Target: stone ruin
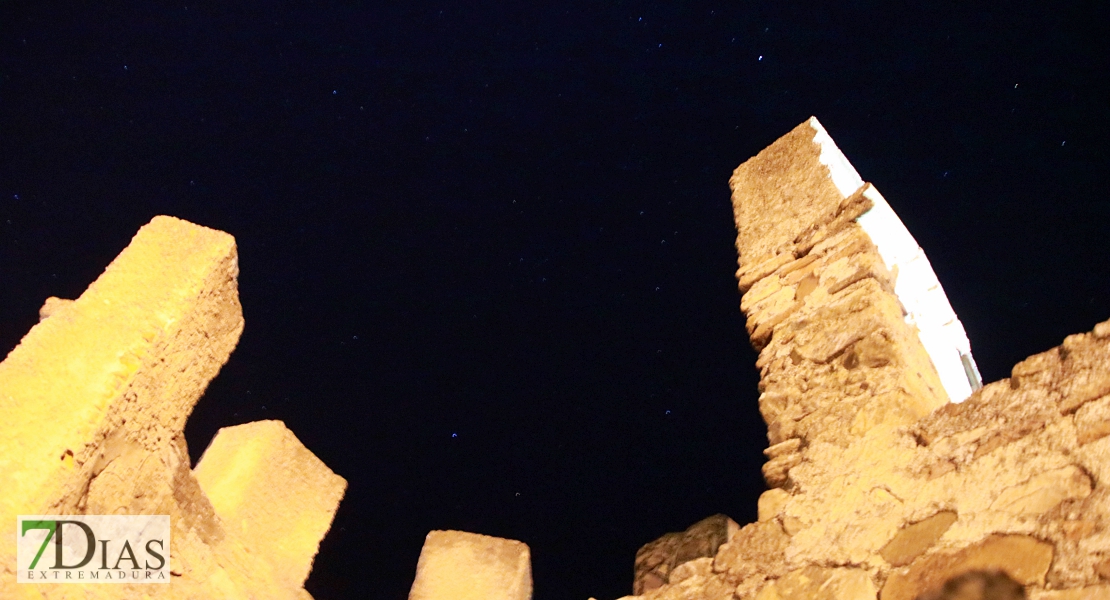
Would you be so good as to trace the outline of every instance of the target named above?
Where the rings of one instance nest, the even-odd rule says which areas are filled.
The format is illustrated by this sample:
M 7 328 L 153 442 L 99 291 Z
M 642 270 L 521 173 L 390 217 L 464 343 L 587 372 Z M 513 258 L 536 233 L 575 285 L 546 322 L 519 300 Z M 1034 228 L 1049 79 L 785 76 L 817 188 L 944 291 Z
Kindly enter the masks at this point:
M 955 599 L 1110 600 L 1110 320 L 1016 365 L 1008 379 L 982 386 L 966 336 L 925 256 L 877 190 L 862 181 L 816 119 L 810 119 L 737 168 L 730 181 L 738 235 L 740 301 L 761 374 L 759 402 L 770 441 L 763 473 L 770 489 L 759 498 L 757 522 L 741 526 L 720 514 L 643 546 L 635 557 L 632 600 L 924 600 Z M 0 474 L 0 537 L 14 538 L 17 514 L 170 514 L 172 586 L 158 597 L 311 599 L 303 587 L 319 542 L 327 531 L 346 486 L 278 421 L 266 421 L 222 429 L 192 470 L 181 431 L 192 407 L 233 350 L 244 325 L 236 287 L 237 259 L 232 236 L 167 217 L 156 217 L 77 301 L 47 300 L 38 323 L 0 366 Z M 426 536 L 410 600 L 528 600 L 532 594 L 529 547 L 520 542 L 459 531 L 433 531 Z M 14 544 L 0 544 L 0 598 L 131 598 L 149 592 L 137 586 L 15 584 Z
M 237 289 L 238 261 L 232 236 L 170 217 L 157 217 L 138 231 L 131 243 L 76 301 L 49 298 L 40 312 L 40 320 L 0 365 L 0 478 L 0 599 L 104 598 L 239 599 L 312 600 L 302 586 L 346 488 L 346 480 L 332 472 L 279 421 L 262 421 L 221 429 L 193 469 L 182 432 L 187 416 L 238 342 L 244 324 Z M 118 515 L 170 515 L 170 585 L 16 583 L 17 515 Z
M 1110 599 L 1110 320 L 1064 340 L 1062 345 L 1017 363 L 1008 379 L 981 386 L 966 338 L 922 252 L 873 186 L 862 181 L 817 120 L 811 118 L 737 168 L 730 181 L 738 236 L 740 301 L 760 369 L 759 402 L 770 440 L 763 472 L 769 488 L 759 499 L 758 521 L 741 527 L 722 544 L 694 557 L 649 544 L 637 555 L 634 590 L 644 600 L 891 600 L 1028 597 L 1034 600 Z M 722 536 L 719 524 L 704 536 Z

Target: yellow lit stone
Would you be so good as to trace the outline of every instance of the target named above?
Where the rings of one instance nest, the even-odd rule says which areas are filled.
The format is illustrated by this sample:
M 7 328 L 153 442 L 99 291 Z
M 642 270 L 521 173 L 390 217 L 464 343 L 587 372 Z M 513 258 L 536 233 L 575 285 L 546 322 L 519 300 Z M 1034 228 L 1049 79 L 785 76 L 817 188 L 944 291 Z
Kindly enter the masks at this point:
M 328 530 L 346 487 L 346 481 L 334 473 L 301 443 L 281 421 L 256 422 L 220 429 L 194 469 L 197 480 L 225 525 L 237 529 L 240 536 L 250 547 L 268 557 L 278 573 L 289 585 L 299 587 L 307 578 L 320 542 Z
M 919 522 L 906 526 L 885 546 L 880 551 L 880 555 L 888 562 L 894 566 L 903 566 L 911 562 L 934 544 L 951 526 L 957 519 L 957 514 L 953 511 L 941 511 Z
M 906 569 L 893 572 L 882 589 L 880 600 L 914 600 L 921 592 L 940 588 L 948 579 L 973 570 L 1001 570 L 1022 585 L 1043 584 L 1045 575 L 1052 562 L 1054 551 L 1052 545 L 1028 536 L 1018 535 L 993 535 L 979 543 L 965 548 L 957 552 L 928 555 L 917 560 Z
M 0 365 L 0 492 L 0 538 L 14 540 L 18 514 L 169 514 L 171 523 L 171 583 L 156 590 L 141 584 L 85 585 L 15 584 L 15 543 L 0 544 L 0 599 L 103 599 L 156 597 L 171 600 L 202 598 L 265 598 L 269 600 L 310 600 L 301 586 L 342 490 L 342 480 L 326 469 L 281 426 L 263 424 L 254 429 L 281 431 L 280 444 L 260 445 L 272 462 L 235 464 L 240 480 L 236 489 L 241 497 L 274 502 L 266 515 L 289 512 L 289 491 L 301 490 L 298 506 L 312 508 L 282 522 L 291 544 L 275 551 L 271 538 L 242 535 L 257 530 L 256 511 L 230 510 L 224 496 L 217 499 L 236 523 L 226 528 L 193 475 L 182 431 L 188 415 L 210 381 L 228 359 L 244 327 L 237 287 L 238 263 L 235 241 L 230 235 L 170 217 L 155 217 L 76 301 L 49 298 L 40 311 L 40 320 Z M 274 483 L 282 469 L 297 468 L 278 484 Z M 247 489 L 250 484 L 265 484 L 269 489 Z M 212 467 L 208 474 L 215 478 L 222 469 Z
M 877 591 L 868 573 L 862 569 L 842 568 L 827 568 L 810 566 L 789 573 L 762 589 L 756 596 L 755 600 L 865 600 L 875 598 Z
M 532 591 L 529 547 L 522 542 L 460 531 L 432 531 L 427 536 L 418 561 L 416 576 L 408 600 L 530 600 Z
M 762 493 L 758 500 L 758 521 L 767 521 L 777 516 L 790 498 L 789 493 L 780 488 L 773 488 Z

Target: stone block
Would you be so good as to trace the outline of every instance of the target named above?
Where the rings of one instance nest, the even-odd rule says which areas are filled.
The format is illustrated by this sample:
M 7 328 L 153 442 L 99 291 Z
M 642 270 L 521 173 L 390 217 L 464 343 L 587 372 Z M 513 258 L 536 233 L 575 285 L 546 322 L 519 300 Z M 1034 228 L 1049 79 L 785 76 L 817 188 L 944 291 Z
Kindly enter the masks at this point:
M 673 570 L 686 562 L 705 557 L 713 559 L 721 545 L 725 543 L 739 530 L 739 526 L 726 515 L 718 514 L 706 518 L 692 525 L 683 532 L 668 533 L 640 548 L 636 554 L 633 584 L 633 593 L 639 595 L 668 583 Z
M 779 515 L 790 497 L 790 494 L 784 490 L 779 488 L 775 488 L 766 491 L 758 498 L 758 522 L 766 521 L 774 518 Z
M 895 570 L 887 580 L 880 595 L 880 600 L 912 600 L 925 591 L 939 589 L 949 580 L 969 571 L 981 571 L 1000 570 L 1023 586 L 1042 585 L 1053 558 L 1053 546 L 1030 536 L 1016 535 L 992 535 L 981 542 L 954 552 L 937 553 L 921 557 L 903 570 Z
M 427 536 L 418 561 L 416 576 L 408 600 L 531 600 L 532 584 L 529 548 L 524 542 L 459 531 L 432 531 Z
M 755 600 L 873 600 L 878 592 L 867 571 L 853 568 L 827 568 L 815 566 L 809 566 L 789 573 L 766 586 L 756 595 Z
M 1004 489 L 990 506 L 991 510 L 999 510 L 1015 515 L 1040 515 L 1054 508 L 1065 500 L 1086 498 L 1091 492 L 1092 487 L 1090 478 L 1080 469 L 1072 464 L 1068 466 L 1037 474 L 1028 480 L 1017 485 Z
M 0 365 L 0 409 L 6 417 L 0 424 L 0 472 L 5 473 L 5 486 L 0 498 L 0 537 L 14 539 L 17 514 L 67 514 L 83 509 L 91 482 L 119 455 L 160 451 L 181 429 L 194 404 L 235 347 L 244 325 L 236 285 L 238 267 L 235 243 L 230 235 L 169 217 L 157 217 L 138 231 L 131 243 L 74 303 L 47 302 L 44 317 Z M 0 568 L 8 582 L 14 565 L 13 546 L 0 544 Z
M 300 587 L 317 547 L 301 546 L 302 559 L 294 570 L 287 559 L 271 563 L 272 548 L 241 537 L 240 530 L 253 531 L 252 512 L 226 529 L 192 471 L 182 431 L 187 417 L 209 383 L 229 357 L 244 327 L 237 287 L 238 258 L 232 235 L 161 215 L 143 227 L 96 281 L 75 301 L 48 298 L 40 311 L 40 320 L 0 365 L 0 458 L 0 471 L 5 477 L 0 493 L 0 537 L 14 540 L 17 514 L 159 514 L 171 516 L 171 584 L 156 590 L 142 584 L 60 585 L 15 584 L 15 544 L 0 544 L 0 598 L 140 598 L 155 594 L 168 600 L 199 598 L 306 600 L 309 595 Z M 259 481 L 258 463 L 234 465 L 243 481 Z M 301 503 L 315 507 L 317 489 L 303 488 Z M 319 518 L 309 528 L 316 541 L 328 526 Z M 259 491 L 239 486 L 241 493 L 260 498 Z M 266 483 L 276 489 L 287 482 L 270 479 Z M 300 540 L 304 532 L 290 532 L 289 539 Z M 312 464 L 300 455 L 298 466 Z
M 346 481 L 332 471 L 300 442 L 282 422 L 270 420 L 223 428 L 215 436 L 194 470 L 197 481 L 226 528 L 231 529 L 254 551 L 267 557 L 277 573 L 291 587 L 300 587 L 308 576 L 320 542 L 328 530 L 346 488 Z
M 790 541 L 790 537 L 776 520 L 767 520 L 743 526 L 728 542 L 719 549 L 714 564 L 715 571 L 727 574 L 730 580 L 737 581 L 752 580 L 751 591 L 756 591 L 764 579 L 777 578 L 785 573 L 785 553 Z
M 814 226 L 834 221 L 838 213 L 844 211 L 843 200 L 862 185 L 863 181 L 841 182 L 829 177 L 828 156 L 814 138 L 828 135 L 815 119 L 809 119 L 735 169 L 730 181 L 733 194 L 734 215 L 738 232 L 737 245 L 741 268 L 757 264 L 785 251 L 791 252 L 799 238 L 813 236 Z
M 935 544 L 938 539 L 948 530 L 957 519 L 957 513 L 953 511 L 940 511 L 929 517 L 909 525 L 900 530 L 878 553 L 892 565 L 897 567 L 907 565 Z

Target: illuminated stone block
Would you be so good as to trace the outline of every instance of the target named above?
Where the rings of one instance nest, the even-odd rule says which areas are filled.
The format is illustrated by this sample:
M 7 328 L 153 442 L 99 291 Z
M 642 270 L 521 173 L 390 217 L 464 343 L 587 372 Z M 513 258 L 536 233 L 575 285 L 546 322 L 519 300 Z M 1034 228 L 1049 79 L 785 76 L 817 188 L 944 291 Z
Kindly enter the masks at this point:
M 83 512 L 88 503 L 91 484 L 112 462 L 158 450 L 182 430 L 189 412 L 235 347 L 244 325 L 235 281 L 239 270 L 233 236 L 168 217 L 157 217 L 138 231 L 131 243 L 75 302 L 60 305 L 32 329 L 0 365 L 0 464 L 4 479 L 0 500 L 0 539 L 15 539 L 16 515 Z M 13 580 L 12 544 L 0 544 L 0 567 L 5 585 Z
M 16 584 L 15 543 L 0 543 L 0 598 L 168 598 L 265 598 L 275 600 L 307 600 L 302 583 L 342 492 L 341 479 L 327 471 L 327 484 L 305 491 L 299 502 L 318 509 L 283 523 L 290 545 L 276 547 L 272 538 L 241 533 L 258 531 L 251 519 L 265 513 L 227 509 L 236 519 L 225 527 L 193 474 L 182 430 L 190 413 L 210 381 L 229 358 L 244 327 L 237 287 L 238 259 L 233 236 L 171 217 L 159 216 L 143 227 L 97 280 L 75 301 L 49 298 L 40 312 L 40 320 L 0 365 L 0 487 L 0 539 L 16 540 L 17 515 L 170 515 L 170 584 L 155 590 L 144 584 Z M 324 481 L 324 468 L 308 451 L 279 434 L 279 465 L 251 462 L 234 465 L 241 480 L 269 486 L 275 490 L 239 490 L 246 495 L 284 490 L 273 479 L 284 467 L 309 468 L 308 475 L 297 472 L 281 485 L 295 489 Z M 276 426 L 262 423 L 257 429 L 271 432 Z M 227 507 L 227 493 L 217 497 Z
M 284 578 L 290 586 L 301 586 L 310 572 L 320 542 L 328 530 L 346 488 L 346 481 L 333 472 L 300 442 L 282 422 L 270 420 L 223 428 L 218 432 L 194 469 L 195 476 L 225 527 L 235 531 L 248 547 L 268 557 L 278 576 Z
M 427 537 L 419 558 L 416 575 L 408 600 L 530 600 L 532 591 L 532 584 L 529 547 L 522 542 L 460 531 L 431 531 Z

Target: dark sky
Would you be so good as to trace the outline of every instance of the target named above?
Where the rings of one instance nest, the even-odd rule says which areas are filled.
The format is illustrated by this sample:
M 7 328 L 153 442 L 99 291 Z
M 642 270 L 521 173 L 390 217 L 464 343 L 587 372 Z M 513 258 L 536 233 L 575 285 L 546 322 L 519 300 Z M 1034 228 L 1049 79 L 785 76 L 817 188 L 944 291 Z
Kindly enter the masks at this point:
M 727 181 L 732 169 L 808 117 L 816 114 L 865 180 L 876 184 L 924 248 L 965 326 L 985 380 L 1004 378 L 1014 363 L 1110 316 L 1110 55 L 1105 44 L 1110 10 L 1098 2 L 1000 3 L 988 11 L 963 2 L 892 3 L 610 2 L 606 3 L 286 2 L 106 3 L 0 0 L 0 353 L 6 354 L 32 325 L 46 296 L 77 297 L 153 215 L 168 214 L 232 233 L 239 244 L 245 332 L 235 353 L 197 406 L 185 432 L 195 461 L 219 426 L 281 418 L 311 450 L 351 484 L 306 587 L 317 598 L 405 598 L 428 530 L 454 528 L 522 540 L 531 546 L 536 599 L 611 599 L 630 592 L 633 556 L 640 544 L 722 511 L 742 523 L 754 520 L 766 437 L 757 407 L 757 375 L 738 305 L 733 225 Z

